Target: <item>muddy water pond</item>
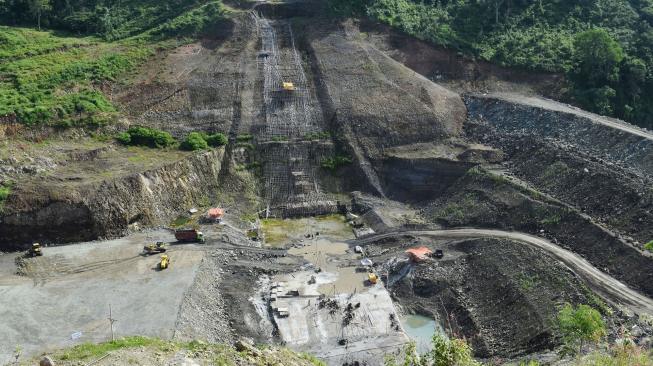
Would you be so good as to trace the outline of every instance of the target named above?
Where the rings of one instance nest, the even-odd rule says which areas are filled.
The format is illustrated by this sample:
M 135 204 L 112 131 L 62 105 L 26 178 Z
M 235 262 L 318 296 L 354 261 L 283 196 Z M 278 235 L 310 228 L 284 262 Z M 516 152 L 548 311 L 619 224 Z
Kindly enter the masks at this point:
M 417 351 L 420 353 L 424 353 L 431 350 L 431 342 L 433 335 L 437 333 L 444 334 L 444 332 L 438 323 L 432 318 L 420 315 L 406 315 L 400 319 L 403 328 L 407 335 L 416 343 Z

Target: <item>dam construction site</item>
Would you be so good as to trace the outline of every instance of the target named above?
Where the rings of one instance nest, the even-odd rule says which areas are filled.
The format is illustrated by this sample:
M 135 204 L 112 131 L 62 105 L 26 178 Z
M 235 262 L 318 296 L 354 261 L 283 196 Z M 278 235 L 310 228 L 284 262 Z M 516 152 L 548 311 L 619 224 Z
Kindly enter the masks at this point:
M 489 364 L 518 363 L 569 364 L 558 354 L 566 341 L 557 322 L 564 304 L 592 306 L 605 322 L 605 339 L 612 343 L 626 338 L 649 352 L 653 344 L 653 132 L 619 120 L 598 115 L 544 97 L 553 87 L 549 78 L 471 60 L 369 20 L 330 17 L 323 0 L 282 1 L 228 2 L 229 16 L 213 35 L 185 45 L 160 50 L 127 78 L 105 83 L 101 88 L 122 114 L 117 124 L 101 127 L 103 135 L 114 136 L 134 126 L 164 131 L 180 141 L 193 132 L 227 137 L 224 144 L 194 151 L 129 145 L 76 129 L 28 128 L 0 119 L 0 187 L 10 187 L 0 206 L 0 364 L 30 364 L 61 349 L 133 336 L 153 337 L 172 342 L 235 344 L 238 351 L 270 355 L 277 350 L 246 351 L 261 343 L 308 355 L 327 365 L 383 365 L 389 357 L 402 361 L 411 345 L 428 353 L 433 335 L 466 340 L 476 359 Z M 181 365 L 230 364 L 187 361 L 198 353 L 163 350 L 147 359 L 106 351 L 92 365 Z M 285 359 L 258 364 L 302 364 Z

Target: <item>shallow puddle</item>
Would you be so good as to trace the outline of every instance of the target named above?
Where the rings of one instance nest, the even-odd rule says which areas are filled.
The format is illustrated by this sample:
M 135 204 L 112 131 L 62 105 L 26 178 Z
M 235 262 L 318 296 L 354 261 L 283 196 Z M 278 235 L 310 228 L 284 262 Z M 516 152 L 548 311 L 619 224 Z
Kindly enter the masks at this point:
M 416 342 L 416 345 L 418 352 L 423 353 L 428 352 L 431 348 L 431 341 L 434 334 L 439 333 L 444 334 L 444 332 L 437 322 L 434 319 L 420 315 L 408 315 L 401 318 L 401 323 L 404 330 L 411 339 Z
M 266 245 L 274 247 L 283 247 L 292 242 L 306 241 L 309 240 L 311 235 L 316 238 L 327 237 L 331 239 L 342 240 L 352 239 L 354 237 L 351 229 L 347 224 L 345 218 L 341 215 L 328 215 L 322 216 L 294 219 L 268 219 L 262 220 L 262 230 L 265 236 L 265 241 Z

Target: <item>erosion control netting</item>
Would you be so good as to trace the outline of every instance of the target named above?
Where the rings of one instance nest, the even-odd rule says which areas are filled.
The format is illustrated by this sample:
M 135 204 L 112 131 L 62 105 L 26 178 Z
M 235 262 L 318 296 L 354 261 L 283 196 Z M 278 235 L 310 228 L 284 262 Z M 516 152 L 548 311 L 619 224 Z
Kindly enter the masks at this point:
M 316 97 L 307 80 L 302 63 L 302 58 L 296 48 L 292 28 L 287 21 L 273 21 L 257 16 L 257 22 L 261 43 L 261 49 L 258 55 L 258 67 L 263 80 L 263 105 L 262 115 L 264 126 L 256 137 L 262 155 L 265 162 L 263 170 L 265 182 L 265 195 L 272 213 L 287 216 L 318 214 L 333 211 L 333 203 L 327 200 L 326 196 L 321 190 L 317 177 L 320 161 L 331 154 L 332 148 L 330 144 L 307 141 L 306 136 L 322 132 L 322 113 Z M 293 83 L 292 90 L 284 89 L 284 83 Z

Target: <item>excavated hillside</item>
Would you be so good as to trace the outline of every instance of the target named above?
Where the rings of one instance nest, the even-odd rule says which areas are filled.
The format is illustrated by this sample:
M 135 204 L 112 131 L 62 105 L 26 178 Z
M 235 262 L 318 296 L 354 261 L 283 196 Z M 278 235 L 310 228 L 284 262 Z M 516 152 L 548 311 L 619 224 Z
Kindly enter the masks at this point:
M 620 326 L 644 326 L 636 341 L 649 344 L 653 330 L 640 324 L 653 313 L 653 254 L 644 247 L 653 237 L 653 134 L 620 121 L 604 118 L 540 97 L 557 78 L 518 72 L 468 60 L 370 22 L 328 18 L 322 1 L 253 3 L 234 13 L 215 36 L 158 55 L 140 70 L 135 80 L 105 87 L 124 114 L 121 124 L 161 128 L 179 139 L 194 131 L 227 134 L 227 146 L 197 153 L 61 141 L 27 148 L 11 144 L 16 157 L 0 173 L 15 175 L 12 191 L 0 210 L 0 251 L 24 249 L 34 241 L 57 244 L 116 237 L 148 227 L 166 226 L 193 207 L 226 206 L 228 214 L 224 228 L 205 227 L 211 248 L 187 293 L 176 324 L 178 337 L 226 341 L 240 335 L 262 342 L 287 341 L 270 310 L 260 304 L 273 276 L 308 270 L 311 258 L 298 251 L 319 233 L 324 219 L 306 219 L 318 215 L 346 213 L 357 236 L 336 236 L 330 257 L 349 270 L 361 260 L 351 256 L 356 245 L 363 246 L 392 297 L 390 320 L 398 312 L 426 315 L 436 320 L 447 333 L 468 337 L 478 357 L 515 357 L 554 349 L 562 341 L 554 323 L 558 308 L 566 302 L 592 304 L 608 319 L 612 339 Z M 374 350 L 350 351 L 343 345 L 288 344 L 331 358 L 329 364 L 379 359 Z M 417 244 L 445 250 L 443 259 L 415 264 L 402 257 L 406 249 Z M 265 224 L 276 223 L 287 241 L 260 234 Z M 297 237 L 290 238 L 293 225 L 307 225 Z

